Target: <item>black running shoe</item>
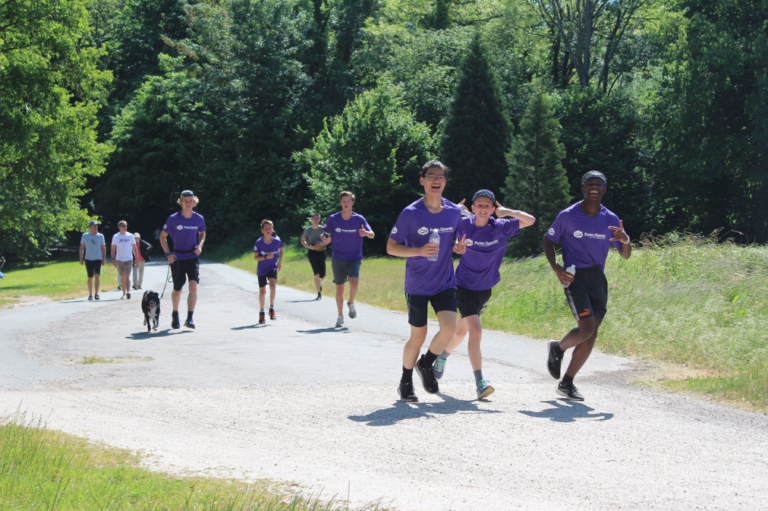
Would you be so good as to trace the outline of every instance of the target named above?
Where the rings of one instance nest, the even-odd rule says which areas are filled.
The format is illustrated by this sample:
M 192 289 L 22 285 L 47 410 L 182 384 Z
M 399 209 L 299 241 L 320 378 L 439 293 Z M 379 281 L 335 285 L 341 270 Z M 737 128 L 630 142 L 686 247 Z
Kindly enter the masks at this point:
M 269 314 L 270 320 L 277 320 L 275 310 L 272 308 L 269 309 Z
M 422 360 L 424 359 L 424 355 L 422 355 L 415 365 L 415 371 L 421 380 L 424 388 L 426 392 L 434 394 L 439 393 L 439 386 L 434 374 L 433 366 L 425 367 L 422 364 Z
M 415 393 L 413 383 L 411 382 L 401 382 L 398 388 L 398 393 L 400 397 L 400 401 L 409 402 L 418 402 L 418 398 Z
M 580 394 L 578 390 L 573 384 L 567 385 L 561 381 L 558 385 L 557 392 L 561 395 L 569 399 L 577 401 L 584 401 L 584 397 Z
M 265 314 L 262 310 L 259 314 L 259 324 L 265 324 Z
M 192 318 L 189 318 L 185 320 L 184 325 L 187 328 L 194 329 L 196 328 Z
M 174 329 L 179 329 L 180 325 L 179 316 L 177 311 L 173 311 L 175 312 L 172 312 L 172 319 L 171 328 Z
M 556 379 L 560 379 L 561 367 L 562 361 L 562 357 L 557 355 L 555 348 L 559 342 L 555 340 L 551 340 L 548 345 L 548 356 L 547 367 L 549 372 L 552 377 Z

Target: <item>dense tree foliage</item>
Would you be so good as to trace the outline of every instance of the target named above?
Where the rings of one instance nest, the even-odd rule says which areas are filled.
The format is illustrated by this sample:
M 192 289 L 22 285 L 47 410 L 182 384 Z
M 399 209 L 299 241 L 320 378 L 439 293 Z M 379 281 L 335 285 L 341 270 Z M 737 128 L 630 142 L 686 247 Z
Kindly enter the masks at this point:
M 0 5 L 0 253 L 26 257 L 38 254 L 59 243 L 66 232 L 87 225 L 87 213 L 79 204 L 87 176 L 102 174 L 107 148 L 96 141 L 96 113 L 110 75 L 97 69 L 98 49 L 78 47 L 79 40 L 89 32 L 87 2 L 82 0 L 8 0 Z
M 566 153 L 564 145 L 559 140 L 561 126 L 555 117 L 553 103 L 548 94 L 540 90 L 532 96 L 520 126 L 520 133 L 513 142 L 508 158 L 510 167 L 504 191 L 504 205 L 510 208 L 522 210 L 536 217 L 536 223 L 525 229 L 513 239 L 510 248 L 514 255 L 531 255 L 539 252 L 543 235 L 555 219 L 558 213 L 567 206 L 570 198 L 568 191 L 570 187 L 562 163 Z
M 127 218 L 134 229 L 151 233 L 175 207 L 178 191 L 191 187 L 201 198 L 200 211 L 208 218 L 213 245 L 233 235 L 254 236 L 259 219 L 271 216 L 284 238 L 300 229 L 308 209 L 334 210 L 338 191 L 349 188 L 358 195 L 358 205 L 383 236 L 398 211 L 418 194 L 413 172 L 427 157 L 440 156 L 457 172 L 446 194 L 456 201 L 483 186 L 500 192 L 510 172 L 522 185 L 524 168 L 547 152 L 530 149 L 537 128 L 551 136 L 548 165 L 561 160 L 570 196 L 578 197 L 579 176 L 596 168 L 609 176 L 605 204 L 619 214 L 634 237 L 643 232 L 688 229 L 706 233 L 722 228 L 741 241 L 768 242 L 768 0 L 271 0 L 0 0 L 0 251 L 28 256 L 57 242 L 63 231 L 81 228 L 89 212 L 102 218 L 108 227 L 119 218 Z

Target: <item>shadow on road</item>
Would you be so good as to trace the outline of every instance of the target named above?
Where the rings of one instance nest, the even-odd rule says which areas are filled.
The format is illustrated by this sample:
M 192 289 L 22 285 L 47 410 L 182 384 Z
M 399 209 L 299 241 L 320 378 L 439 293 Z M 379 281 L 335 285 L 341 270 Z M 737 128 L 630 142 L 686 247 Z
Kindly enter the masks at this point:
M 145 331 L 140 332 L 131 334 L 125 337 L 126 339 L 139 340 L 149 339 L 159 337 L 168 337 L 174 335 L 187 334 L 193 332 L 190 330 L 182 330 L 174 332 L 170 329 L 166 329 L 151 333 L 148 333 Z
M 292 300 L 294 301 L 287 300 L 286 303 L 299 303 L 312 302 L 319 301 L 315 298 L 311 299 L 305 300 Z
M 379 410 L 363 416 L 348 416 L 351 421 L 365 423 L 370 426 L 392 426 L 403 420 L 424 418 L 439 415 L 446 415 L 460 413 L 475 413 L 480 414 L 503 413 L 502 411 L 482 409 L 477 406 L 478 400 L 466 401 L 457 399 L 441 393 L 437 394 L 445 400 L 441 403 L 409 403 L 397 400 L 392 407 Z
M 594 413 L 594 409 L 581 403 L 563 399 L 558 400 L 542 401 L 552 407 L 541 411 L 532 411 L 520 410 L 519 413 L 532 417 L 549 419 L 555 422 L 574 422 L 578 419 L 597 419 L 604 421 L 612 419 L 615 414 L 609 413 L 602 413 L 598 412 Z
M 299 333 L 312 334 L 329 333 L 338 332 L 349 333 L 349 329 L 346 327 L 335 328 L 333 327 L 326 328 L 321 328 L 309 330 L 298 330 L 295 332 Z
M 255 323 L 255 324 L 236 327 L 232 327 L 231 330 L 238 330 L 236 331 L 251 329 L 255 329 L 264 328 L 267 326 L 266 324 L 262 325 Z

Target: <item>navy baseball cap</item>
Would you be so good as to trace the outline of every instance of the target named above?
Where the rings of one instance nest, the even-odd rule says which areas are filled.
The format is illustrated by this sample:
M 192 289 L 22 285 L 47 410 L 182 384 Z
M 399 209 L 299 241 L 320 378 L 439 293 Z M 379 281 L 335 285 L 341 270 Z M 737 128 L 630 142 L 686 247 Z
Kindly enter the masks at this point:
M 88 225 L 89 227 L 92 226 L 97 226 L 99 225 L 98 221 L 94 220 L 91 220 Z
M 182 191 L 179 198 L 190 197 L 194 197 L 194 192 L 193 192 L 190 190 L 186 190 Z
M 595 170 L 591 170 L 586 173 L 582 178 L 582 186 L 584 186 L 586 182 L 590 179 L 594 178 L 598 179 L 602 181 L 604 185 L 607 185 L 607 181 L 605 175 L 600 172 Z
M 496 201 L 495 196 L 492 192 L 486 189 L 482 189 L 478 191 L 473 195 L 472 202 L 474 203 L 475 200 L 480 197 L 484 197 L 488 198 L 495 204 Z

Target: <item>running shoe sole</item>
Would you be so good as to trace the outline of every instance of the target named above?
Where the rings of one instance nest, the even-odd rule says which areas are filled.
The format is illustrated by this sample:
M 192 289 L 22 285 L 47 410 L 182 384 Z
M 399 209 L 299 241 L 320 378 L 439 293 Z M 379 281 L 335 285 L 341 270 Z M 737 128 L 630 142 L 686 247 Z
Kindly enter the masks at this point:
M 194 323 L 188 320 L 187 319 L 184 323 L 184 326 L 187 328 L 194 329 L 196 328 Z
M 576 401 L 584 401 L 584 397 L 580 394 L 575 386 L 573 386 L 570 388 L 564 388 L 558 385 L 557 390 L 558 394 L 562 395 L 568 399 Z
M 426 392 L 433 394 L 439 393 L 439 385 L 436 378 L 434 376 L 433 367 L 423 368 L 420 363 L 423 358 L 423 354 L 421 358 L 415 365 L 415 372 L 419 377 Z
M 482 390 L 478 389 L 477 391 L 477 395 L 478 399 L 484 399 L 486 398 L 495 392 L 495 390 L 492 386 L 488 385 L 483 389 Z
M 404 392 L 401 384 L 399 387 L 398 385 L 398 394 L 400 397 L 399 401 L 406 402 L 417 402 L 419 401 L 417 396 L 411 387 L 411 392 L 410 394 L 405 396 L 403 394 Z

